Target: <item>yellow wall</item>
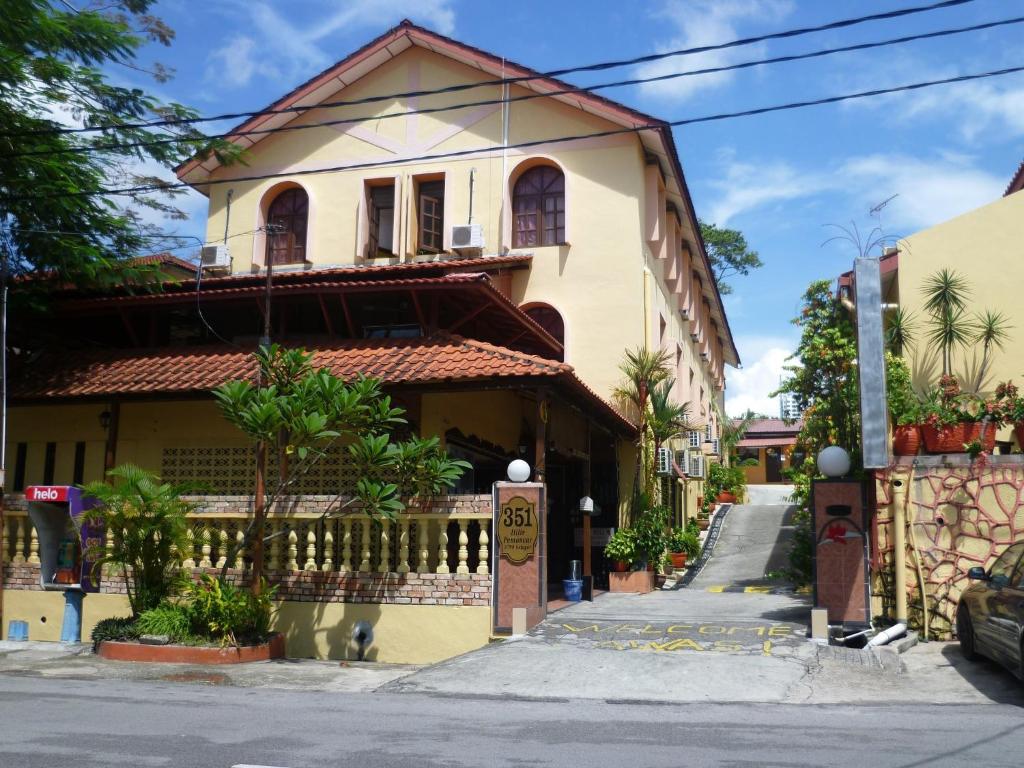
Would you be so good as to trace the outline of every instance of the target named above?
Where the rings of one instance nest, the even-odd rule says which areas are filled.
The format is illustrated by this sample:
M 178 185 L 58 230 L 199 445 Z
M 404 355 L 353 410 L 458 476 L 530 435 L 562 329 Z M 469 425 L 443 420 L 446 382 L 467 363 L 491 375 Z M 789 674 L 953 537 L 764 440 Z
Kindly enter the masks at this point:
M 355 657 L 348 646 L 354 622 L 368 620 L 374 627 L 374 642 L 367 655 L 368 660 L 396 663 L 425 664 L 437 662 L 483 646 L 490 640 L 491 608 L 486 606 L 428 606 L 301 602 L 281 601 L 274 622 L 274 629 L 286 635 L 288 656 L 295 658 L 342 659 Z M 3 639 L 7 639 L 7 630 L 11 620 L 23 620 L 29 623 L 29 639 L 33 641 L 60 642 L 65 601 L 62 592 L 8 589 L 3 592 Z M 82 641 L 88 642 L 96 623 L 105 618 L 131 616 L 126 596 L 109 594 L 89 594 L 83 598 Z
M 1024 305 L 1020 300 L 1021 282 L 1016 276 L 1020 274 L 1021 244 L 1024 240 L 1024 192 L 1017 192 L 955 218 L 914 234 L 900 243 L 898 275 L 898 300 L 902 308 L 914 313 L 917 320 L 918 340 L 924 339 L 925 331 L 921 286 L 928 277 L 943 268 L 952 268 L 968 280 L 971 290 L 968 309 L 973 314 L 987 309 L 1005 314 L 1011 327 L 1004 349 L 994 351 L 990 372 L 980 390 L 990 393 L 999 382 L 1013 379 L 1019 384 L 1023 376 L 1021 362 L 1024 357 Z M 941 361 L 934 346 L 919 340 L 915 351 L 906 355 L 911 366 L 915 387 L 922 391 L 935 386 L 941 372 Z M 972 373 L 980 362 L 981 349 L 972 344 L 966 353 L 959 352 L 954 356 L 955 371 L 963 383 L 973 381 Z M 1008 429 L 1002 433 L 1008 439 Z
M 516 303 L 548 302 L 562 314 L 565 324 L 566 360 L 598 392 L 608 398 L 620 377 L 618 367 L 625 349 L 659 341 L 644 336 L 655 308 L 643 300 L 645 267 L 659 272 L 651 301 L 657 301 L 698 372 L 707 366 L 693 355 L 692 344 L 661 276 L 662 265 L 654 263 L 642 230 L 647 197 L 644 151 L 637 136 L 623 135 L 574 144 L 561 144 L 433 161 L 405 162 L 386 167 L 223 184 L 211 187 L 207 239 L 218 242 L 224 234 L 228 190 L 232 190 L 229 242 L 235 272 L 248 272 L 263 261 L 265 235 L 255 232 L 263 223 L 261 209 L 282 184 L 301 184 L 311 197 L 306 258 L 315 264 L 351 264 L 363 260 L 360 212 L 366 181 L 397 178 L 396 215 L 400 215 L 399 261 L 415 255 L 415 176 L 445 173 L 445 226 L 469 222 L 470 174 L 474 172 L 473 221 L 483 227 L 486 255 L 510 248 L 509 184 L 525 166 L 540 159 L 558 164 L 566 175 L 566 245 L 533 248 L 532 268 L 514 273 L 512 297 Z M 500 148 L 502 136 L 501 111 L 463 110 L 275 134 L 260 141 L 247 157 L 247 165 L 216 169 L 212 178 L 225 180 L 264 173 L 278 173 L 487 147 Z M 406 91 L 414 81 L 420 89 L 486 79 L 485 74 L 414 45 L 344 89 L 344 99 Z M 604 131 L 620 126 L 553 100 L 533 99 L 512 104 L 509 115 L 509 143 Z M 401 101 L 347 107 L 346 116 L 371 116 L 459 103 L 459 94 L 422 96 L 414 105 Z M 336 118 L 334 112 L 312 109 L 296 120 L 299 125 Z M 479 99 L 500 97 L 498 87 L 480 88 Z M 704 408 L 708 414 L 716 389 L 708 380 Z M 681 229 L 678 236 L 694 241 L 694 232 Z M 513 86 L 512 98 L 528 93 Z
M 535 405 L 512 391 L 491 391 L 487 392 L 424 393 L 421 403 L 421 431 L 423 435 L 438 435 L 443 439 L 448 429 L 457 428 L 466 436 L 473 436 L 501 446 L 508 451 L 514 451 L 518 446 L 523 418 L 532 425 Z
M 367 653 L 367 659 L 380 662 L 423 664 L 434 663 L 481 647 L 489 642 L 491 622 L 491 608 L 484 606 L 436 606 L 297 602 L 285 601 L 280 604 L 273 628 L 285 634 L 287 656 L 296 658 L 343 659 L 356 657 L 349 645 L 354 623 L 363 619 L 373 625 L 374 641 Z
M 758 448 L 758 464 L 755 466 L 743 466 L 742 469 L 748 484 L 767 484 L 766 471 L 766 448 Z M 782 460 L 780 466 L 781 471 L 791 467 L 791 462 L 792 446 L 783 446 L 779 448 Z M 784 477 L 780 482 L 785 483 L 786 481 Z
M 100 426 L 99 415 L 107 407 L 100 405 L 21 406 L 9 408 L 6 490 L 12 490 L 17 443 L 26 442 L 28 447 L 25 480 L 26 486 L 43 483 L 45 443 L 57 443 L 53 485 L 68 485 L 73 483 L 73 461 L 76 441 L 86 441 L 84 483 L 102 479 L 106 434 Z M 160 472 L 163 448 L 171 446 L 239 446 L 247 444 L 240 432 L 223 418 L 212 400 L 126 403 L 121 406 L 116 462 L 131 462 L 153 471 Z

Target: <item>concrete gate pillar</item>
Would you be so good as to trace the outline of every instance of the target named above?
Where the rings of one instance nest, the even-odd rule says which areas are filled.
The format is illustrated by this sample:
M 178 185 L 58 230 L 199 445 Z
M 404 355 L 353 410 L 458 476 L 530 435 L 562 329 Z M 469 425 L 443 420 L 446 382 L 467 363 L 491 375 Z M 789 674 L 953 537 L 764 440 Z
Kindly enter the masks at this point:
M 493 580 L 492 625 L 494 634 L 523 633 L 545 619 L 547 609 L 546 488 L 544 483 L 530 483 L 496 482 L 493 488 Z

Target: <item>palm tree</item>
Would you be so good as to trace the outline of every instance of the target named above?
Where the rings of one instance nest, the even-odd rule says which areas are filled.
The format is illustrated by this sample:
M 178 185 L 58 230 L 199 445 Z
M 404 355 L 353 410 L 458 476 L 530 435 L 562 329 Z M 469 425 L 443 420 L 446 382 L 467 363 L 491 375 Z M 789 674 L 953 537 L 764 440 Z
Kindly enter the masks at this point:
M 915 336 L 913 313 L 907 312 L 901 307 L 897 307 L 887 318 L 885 339 L 890 350 L 898 356 L 902 356 L 905 349 L 912 346 Z
M 756 418 L 754 413 L 749 410 L 741 419 L 720 418 L 719 420 L 722 426 L 720 442 L 721 446 L 721 455 L 729 458 L 731 464 L 737 445 L 744 437 L 752 421 Z
M 931 317 L 931 327 L 928 332 L 928 339 L 939 347 L 942 353 L 942 372 L 944 376 L 952 373 L 952 351 L 959 346 L 966 346 L 971 340 L 970 328 L 965 316 L 966 305 L 970 292 L 967 280 L 953 270 L 943 269 L 928 277 L 921 289 L 925 297 L 925 309 Z
M 688 425 L 689 403 L 680 403 L 672 401 L 671 392 L 675 383 L 675 379 L 667 378 L 656 384 L 650 392 L 648 425 L 654 445 L 655 456 L 663 445 L 680 434 Z
M 1002 350 L 1003 346 L 1009 335 L 1008 331 L 1011 327 L 1004 313 L 985 310 L 977 319 L 974 325 L 975 335 L 972 342 L 982 345 L 983 350 L 982 359 L 975 383 L 975 392 L 980 392 L 990 363 L 993 349 Z
M 670 354 L 664 350 L 653 351 L 645 347 L 640 347 L 627 351 L 624 362 L 619 366 L 626 378 L 625 383 L 614 390 L 614 396 L 629 414 L 635 418 L 638 426 L 637 451 L 638 459 L 634 474 L 633 513 L 638 513 L 641 472 L 643 473 L 644 485 L 643 491 L 649 496 L 652 483 L 649 479 L 651 463 L 651 458 L 648 451 L 648 438 L 649 400 L 652 392 L 657 385 L 670 377 Z

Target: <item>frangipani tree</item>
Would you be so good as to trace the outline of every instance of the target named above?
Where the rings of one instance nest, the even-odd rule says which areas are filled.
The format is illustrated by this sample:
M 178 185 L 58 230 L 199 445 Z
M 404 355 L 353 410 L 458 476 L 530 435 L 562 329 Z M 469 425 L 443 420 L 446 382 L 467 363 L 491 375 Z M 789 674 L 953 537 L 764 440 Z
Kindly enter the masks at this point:
M 260 371 L 260 384 L 234 380 L 217 388 L 213 393 L 224 416 L 256 445 L 257 483 L 253 516 L 226 562 L 232 562 L 239 548 L 249 548 L 252 556 L 254 590 L 261 584 L 266 510 L 327 455 L 328 450 L 341 440 L 359 475 L 354 489 L 341 489 L 322 514 L 321 520 L 356 510 L 374 517 L 394 518 L 411 499 L 421 504 L 452 486 L 470 465 L 464 461 L 452 459 L 441 449 L 437 438 L 393 440 L 393 431 L 406 425 L 403 409 L 395 407 L 377 379 L 360 376 L 346 382 L 326 369 L 313 370 L 311 353 L 274 345 L 260 348 L 255 355 Z M 266 482 L 267 456 L 278 455 L 282 470 L 275 482 Z

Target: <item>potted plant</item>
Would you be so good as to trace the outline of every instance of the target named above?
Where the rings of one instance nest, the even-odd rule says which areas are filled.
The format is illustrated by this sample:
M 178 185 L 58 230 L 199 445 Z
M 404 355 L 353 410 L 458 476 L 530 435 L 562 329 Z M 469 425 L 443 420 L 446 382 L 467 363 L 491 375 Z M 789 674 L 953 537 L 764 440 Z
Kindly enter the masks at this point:
M 624 528 L 615 531 L 605 548 L 605 555 L 613 564 L 615 572 L 626 572 L 636 559 L 636 538 L 632 529 Z
M 700 543 L 697 534 L 688 529 L 673 529 L 668 538 L 669 555 L 673 568 L 681 568 L 685 567 L 687 560 L 695 558 L 700 554 Z
M 1024 450 L 1024 399 L 1020 396 L 1018 388 L 1010 381 L 997 385 L 990 410 L 993 420 L 999 423 L 1012 424 L 1015 436 L 1020 447 Z
M 963 396 L 961 403 L 961 412 L 963 420 L 965 452 L 972 453 L 971 449 L 966 446 L 977 442 L 981 452 L 989 454 L 993 453 L 995 446 L 997 430 L 1000 424 L 1000 420 L 992 403 L 986 401 L 978 396 Z
M 944 375 L 940 378 L 939 387 L 930 392 L 922 405 L 923 422 L 921 432 L 927 452 L 935 454 L 948 453 L 963 453 L 966 433 L 964 415 L 959 405 L 960 391 L 959 383 L 953 375 Z
M 922 418 L 920 402 L 913 390 L 909 368 L 902 358 L 887 351 L 886 356 L 886 381 L 887 403 L 893 427 L 892 448 L 895 456 L 912 456 L 918 453 L 921 443 L 921 435 L 920 422 Z
M 644 561 L 648 570 L 654 570 L 655 565 L 659 562 L 666 549 L 666 534 L 670 513 L 667 508 L 659 505 L 651 507 L 639 516 L 633 529 L 635 537 L 637 556 Z

